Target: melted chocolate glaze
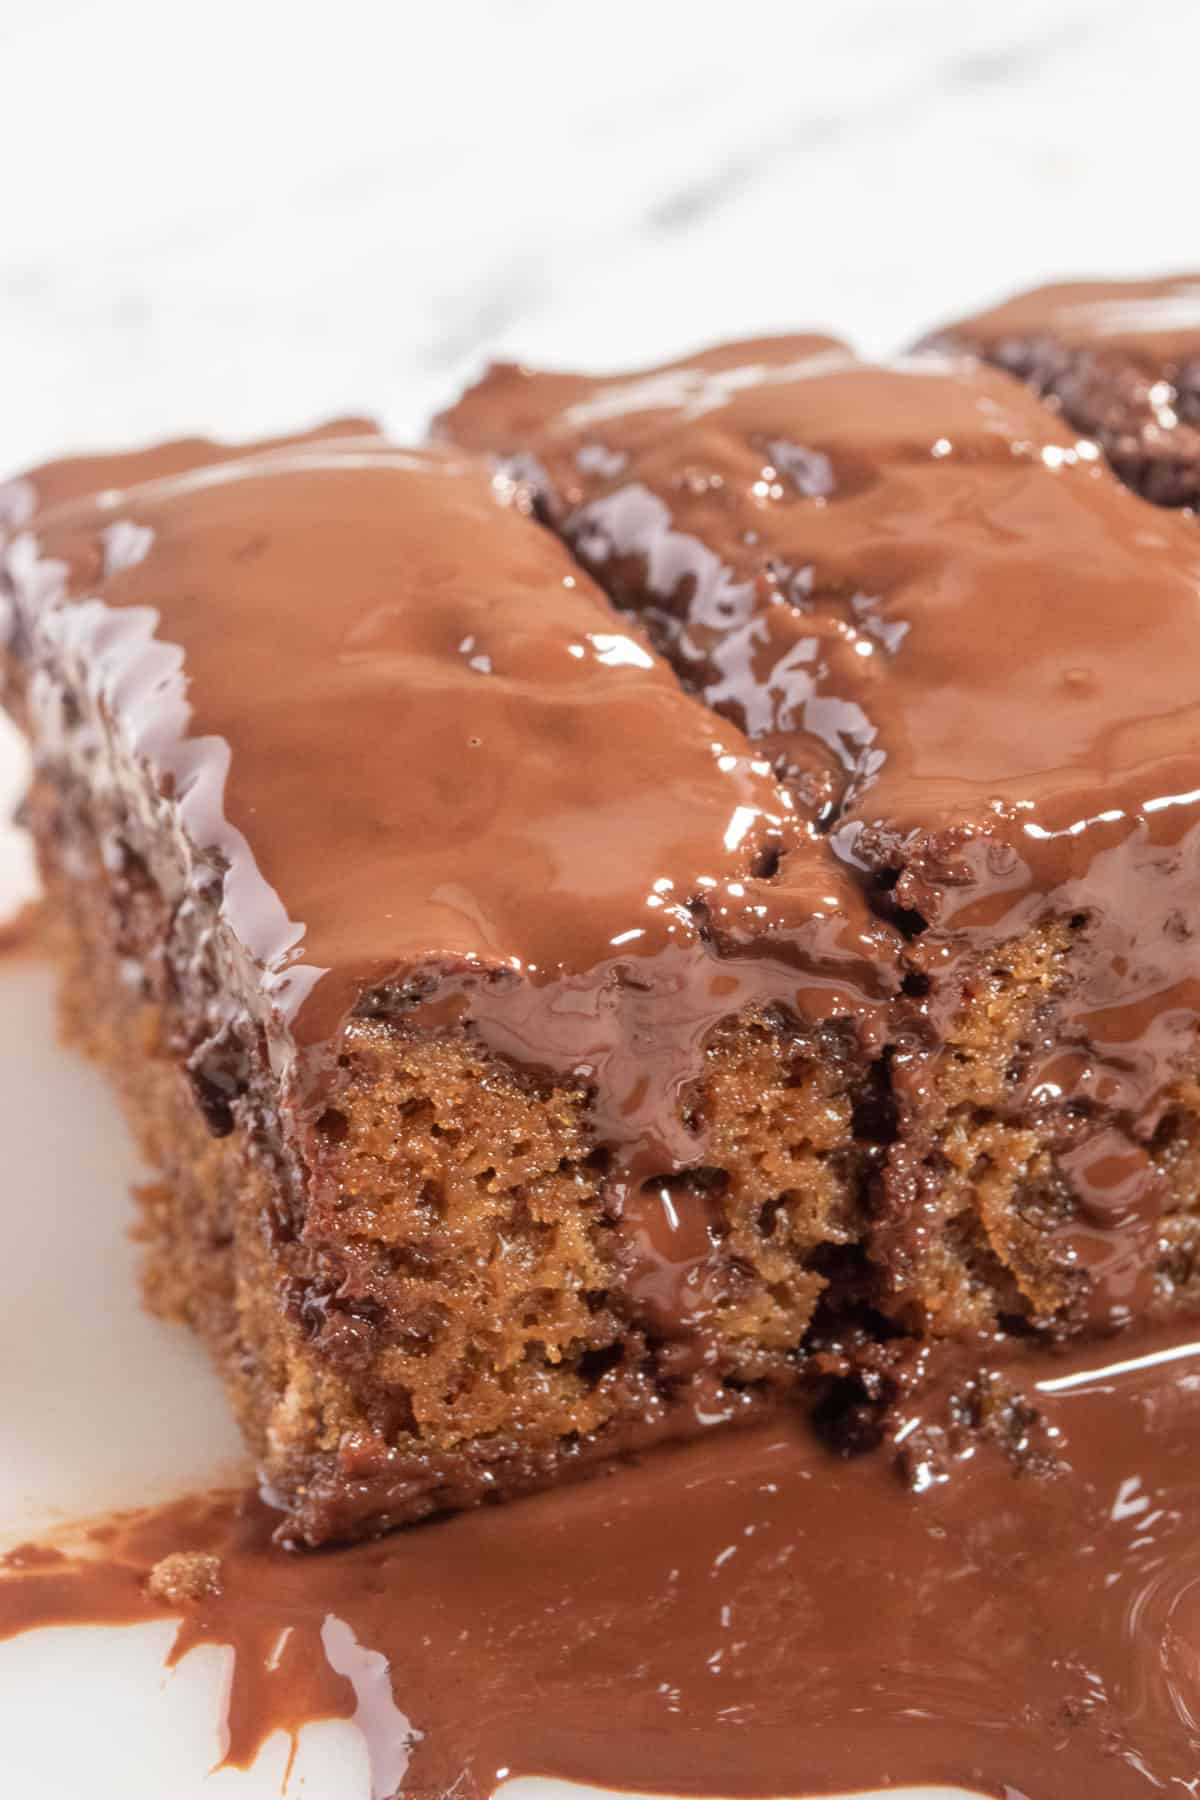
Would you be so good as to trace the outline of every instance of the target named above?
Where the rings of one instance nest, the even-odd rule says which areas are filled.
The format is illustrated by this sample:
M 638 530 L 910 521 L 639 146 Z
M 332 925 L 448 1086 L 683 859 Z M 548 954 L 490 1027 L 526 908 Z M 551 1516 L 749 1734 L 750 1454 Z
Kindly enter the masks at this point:
M 254 1496 L 196 1498 L 96 1525 L 83 1548 L 23 1545 L 6 1557 L 0 1577 L 0 1634 L 46 1625 L 136 1622 L 172 1609 L 154 1594 L 188 1592 L 170 1661 L 207 1642 L 235 1652 L 222 1730 L 225 1762 L 246 1765 L 272 1731 L 327 1717 L 353 1719 L 368 1738 L 375 1798 L 414 1793 L 482 1800 L 504 1774 L 538 1773 L 639 1791 L 740 1796 L 831 1793 L 919 1782 L 954 1783 L 1008 1800 L 1116 1800 L 1196 1793 L 1200 1753 L 1200 1479 L 1193 1450 L 1200 1423 L 1200 1351 L 1184 1337 L 1127 1335 L 1121 1349 L 1003 1362 L 969 1382 L 947 1376 L 897 1429 L 897 1449 L 922 1476 L 907 1492 L 884 1456 L 839 1460 L 789 1420 L 663 1452 L 583 1487 L 450 1519 L 354 1549 L 295 1557 L 271 1544 L 272 1517 Z
M 1019 377 L 1059 409 L 1076 428 L 1098 439 L 1121 477 L 1157 504 L 1194 507 L 1200 497 L 1200 278 L 1192 275 L 1147 280 L 1070 282 L 1040 287 L 934 333 L 931 343 L 973 350 Z
M 140 486 L 120 488 L 126 461 L 40 472 L 10 489 L 8 566 L 18 656 L 39 672 L 28 685 L 40 758 L 120 795 L 114 859 L 133 849 L 177 903 L 183 965 L 206 964 L 199 1002 L 207 1026 L 191 1052 L 199 1086 L 218 1095 L 215 1129 L 235 1123 L 248 1014 L 262 1030 L 300 1127 L 329 1099 L 341 1029 L 357 1005 L 436 1030 L 468 1023 L 505 1055 L 595 1088 L 598 1137 L 618 1155 L 614 1186 L 630 1171 L 670 1173 L 697 1160 L 697 1143 L 678 1120 L 678 1089 L 696 1070 L 700 1043 L 720 1018 L 770 999 L 817 1018 L 861 1016 L 867 1031 L 893 978 L 895 934 L 873 917 L 854 883 L 830 870 L 771 771 L 737 730 L 699 707 L 558 545 L 470 458 L 444 450 L 402 452 L 377 437 L 327 435 L 235 456 L 196 444 L 166 447 L 158 479 L 152 457 L 134 459 Z M 787 881 L 755 876 L 787 852 Z M 219 932 L 205 915 L 219 901 Z
M 1155 1221 L 1154 1180 L 1144 1148 L 1194 1047 L 1200 990 L 1190 922 L 1200 901 L 1200 717 L 1189 667 L 1200 581 L 1200 548 L 1189 523 L 1150 511 L 1108 474 L 1093 443 L 1078 440 L 1033 394 L 969 359 L 929 355 L 871 367 L 820 340 L 756 341 L 736 367 L 730 346 L 664 371 L 593 380 L 498 366 L 439 423 L 446 437 L 496 454 L 535 483 L 540 508 L 623 610 L 644 622 L 687 686 L 748 733 L 822 832 L 831 869 L 851 871 L 912 942 L 900 954 L 917 999 L 890 1012 L 898 1146 L 882 1179 L 903 1214 L 924 1143 L 922 1117 L 945 1034 L 983 955 L 1053 914 L 1072 921 L 1079 935 L 1053 1025 L 1013 1084 L 1005 1115 L 1016 1121 L 1063 1110 L 1061 1175 L 1083 1214 L 1068 1251 L 1090 1278 L 1088 1304 L 1097 1323 L 1120 1323 L 1145 1302 Z

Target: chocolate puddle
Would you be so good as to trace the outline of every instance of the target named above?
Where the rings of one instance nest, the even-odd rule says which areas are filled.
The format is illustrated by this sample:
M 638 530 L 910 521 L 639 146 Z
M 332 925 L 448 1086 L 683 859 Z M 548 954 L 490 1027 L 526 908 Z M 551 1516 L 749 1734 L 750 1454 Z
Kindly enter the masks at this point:
M 271 1546 L 272 1513 L 253 1496 L 196 1497 L 92 1527 L 86 1554 L 28 1546 L 9 1555 L 0 1584 L 0 1636 L 44 1625 L 140 1622 L 164 1610 L 147 1592 L 150 1568 L 180 1551 L 220 1558 L 220 1593 L 204 1595 L 212 1565 L 171 1564 L 170 1574 L 202 1591 L 184 1610 L 170 1661 L 207 1642 L 235 1650 L 224 1728 L 224 1761 L 245 1766 L 271 1732 L 325 1717 L 353 1718 L 368 1737 L 375 1800 L 402 1793 L 485 1797 L 505 1773 L 534 1773 L 675 1795 L 812 1795 L 923 1782 L 960 1784 L 1006 1800 L 1114 1800 L 1200 1792 L 1200 1345 L 1160 1332 L 1058 1357 L 1010 1362 L 1005 1378 L 1034 1396 L 1042 1419 L 1034 1434 L 1061 1462 L 1057 1475 L 1019 1473 L 996 1447 L 962 1444 L 951 1477 L 908 1494 L 885 1453 L 838 1461 L 796 1421 L 703 1440 L 569 1490 L 445 1520 L 344 1551 L 292 1555 Z M 905 1436 L 933 1436 L 924 1421 L 911 1421 Z

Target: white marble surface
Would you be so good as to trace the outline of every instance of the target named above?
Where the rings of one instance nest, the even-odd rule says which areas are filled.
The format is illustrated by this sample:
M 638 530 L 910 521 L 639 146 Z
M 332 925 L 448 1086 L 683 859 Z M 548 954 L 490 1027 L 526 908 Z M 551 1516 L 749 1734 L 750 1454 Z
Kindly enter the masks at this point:
M 120 442 L 198 426 L 234 435 L 350 407 L 375 409 L 407 433 L 489 353 L 614 366 L 727 333 L 818 323 L 837 325 L 879 349 L 1008 287 L 1058 272 L 1152 270 L 1193 261 L 1193 113 L 1188 86 L 1200 49 L 1200 6 L 1181 0 L 759 0 L 444 0 L 440 7 L 409 0 L 214 0 L 188 8 L 140 0 L 12 0 L 0 9 L 0 165 L 5 170 L 0 266 L 0 467 L 75 445 Z

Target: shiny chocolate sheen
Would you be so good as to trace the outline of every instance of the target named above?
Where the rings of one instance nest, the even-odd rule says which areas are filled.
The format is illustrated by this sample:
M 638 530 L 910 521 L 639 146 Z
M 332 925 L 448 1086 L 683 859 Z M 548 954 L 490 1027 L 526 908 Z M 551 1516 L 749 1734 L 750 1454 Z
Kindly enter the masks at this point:
M 1121 478 L 1155 504 L 1194 509 L 1200 501 L 1200 280 L 1194 274 L 1144 280 L 1070 282 L 1039 287 L 941 329 L 929 340 L 932 344 L 971 350 L 1026 382 L 1079 430 L 1097 439 Z
M 1032 1054 L 1005 1115 L 1019 1123 L 1037 1097 L 1103 1093 L 1098 1135 L 1117 1121 L 1142 1172 L 1140 1203 L 1111 1158 L 1079 1157 L 1061 1171 L 1096 1218 L 1136 1225 L 1143 1256 L 1154 1229 L 1153 1177 L 1141 1148 L 1161 1120 L 1165 1097 L 1195 1051 L 1200 988 L 1191 922 L 1200 903 L 1200 709 L 1192 671 L 1200 604 L 1200 543 L 1189 521 L 1150 509 L 1112 477 L 1098 451 L 1021 385 L 965 356 L 925 354 L 874 367 L 819 341 L 757 341 L 741 369 L 724 349 L 681 369 L 592 380 L 499 366 L 439 421 L 444 437 L 497 455 L 536 483 L 541 509 L 621 608 L 644 623 L 687 687 L 747 732 L 827 837 L 830 864 L 855 870 L 913 942 L 905 956 L 925 997 L 892 1015 L 902 1124 L 892 1167 L 899 1180 L 938 1058 L 941 1022 L 955 1014 L 978 954 L 1059 913 L 1080 931 L 1048 1058 Z M 1099 1319 L 1126 1319 L 1147 1293 L 1100 1275 Z M 1070 1047 L 1083 1070 L 1070 1094 L 1049 1077 Z M 1080 1168 L 1103 1162 L 1113 1181 L 1106 1206 Z
M 484 1800 L 505 1776 L 540 1774 L 630 1792 L 726 1796 L 817 1795 L 943 1782 L 1004 1800 L 1119 1800 L 1195 1794 L 1200 1755 L 1200 1557 L 1194 1528 L 1200 1493 L 1194 1446 L 1200 1419 L 1200 1357 L 1177 1333 L 1049 1360 L 1014 1358 L 941 1390 L 937 1402 L 899 1424 L 894 1449 L 922 1471 L 922 1492 L 904 1491 L 885 1456 L 836 1460 L 792 1420 L 662 1453 L 586 1486 L 460 1517 L 349 1550 L 301 1559 L 271 1545 L 271 1516 L 253 1496 L 189 1500 L 98 1525 L 81 1555 L 72 1544 L 19 1546 L 0 1561 L 0 1637 L 47 1625 L 138 1622 L 181 1614 L 170 1661 L 205 1643 L 233 1652 L 221 1721 L 224 1763 L 246 1766 L 271 1734 L 326 1717 L 353 1720 L 368 1742 L 374 1800 L 414 1794 Z M 996 1419 L 995 1442 L 955 1426 L 965 1411 Z M 195 1594 L 171 1607 L 162 1590 Z
M 873 917 L 855 883 L 831 867 L 768 766 L 737 730 L 695 702 L 549 533 L 524 516 L 519 494 L 461 451 L 401 451 L 380 438 L 323 436 L 234 456 L 197 442 L 168 447 L 155 459 L 113 461 L 41 470 L 10 490 L 7 567 L 16 613 L 16 652 L 45 676 L 30 686 L 40 752 L 121 789 L 138 854 L 160 861 L 171 848 L 183 868 L 154 871 L 190 905 L 217 894 L 225 937 L 218 983 L 265 1026 L 276 1064 L 320 1098 L 345 1020 L 368 995 L 435 1029 L 469 1023 L 522 1064 L 595 1085 L 602 1140 L 650 1172 L 672 1173 L 699 1153 L 676 1117 L 678 1093 L 715 1022 L 746 1007 L 780 1003 L 804 1014 L 871 1017 L 894 978 L 894 936 Z M 93 715 L 79 727 L 62 718 L 61 686 L 91 697 Z
M 537 461 L 547 511 L 619 601 L 657 627 L 682 676 L 709 704 L 779 751 L 834 756 L 842 788 L 837 811 L 911 823 L 956 822 L 999 804 L 1057 829 L 1087 818 L 1126 776 L 1144 787 L 1128 804 L 1177 792 L 1189 771 L 1200 776 L 1199 713 L 1187 666 L 1200 590 L 1200 548 L 1184 526 L 1147 514 L 1097 466 L 1096 454 L 1011 381 L 962 359 L 916 357 L 880 367 L 785 338 L 751 366 L 683 384 L 678 373 L 577 384 L 566 400 L 561 376 L 546 377 L 543 415 L 533 424 L 539 377 L 501 367 L 441 422 L 455 441 Z

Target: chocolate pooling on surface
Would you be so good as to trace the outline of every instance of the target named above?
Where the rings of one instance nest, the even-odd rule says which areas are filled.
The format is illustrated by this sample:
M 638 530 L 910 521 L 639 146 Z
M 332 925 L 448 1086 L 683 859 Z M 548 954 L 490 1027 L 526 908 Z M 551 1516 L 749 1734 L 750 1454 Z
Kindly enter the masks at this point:
M 586 1486 L 457 1517 L 343 1551 L 296 1557 L 272 1546 L 270 1516 L 253 1497 L 194 1499 L 99 1526 L 82 1552 L 25 1545 L 0 1567 L 0 1634 L 42 1625 L 142 1621 L 173 1610 L 180 1618 L 172 1662 L 200 1643 L 230 1646 L 235 1658 L 221 1730 L 226 1762 L 248 1764 L 271 1732 L 327 1717 L 354 1719 L 367 1735 L 376 1800 L 413 1793 L 485 1800 L 503 1774 L 545 1774 L 620 1790 L 743 1796 L 837 1794 L 918 1783 L 953 1784 L 1006 1800 L 1118 1800 L 1193 1793 L 1200 1759 L 1200 1562 L 1196 1542 L 1197 1351 L 1181 1336 L 1126 1334 L 1122 1349 L 1012 1360 L 935 1386 L 924 1408 L 896 1428 L 924 1491 L 905 1493 L 888 1455 L 840 1461 L 789 1420 L 658 1454 Z M 184 1584 L 164 1605 L 162 1567 Z

